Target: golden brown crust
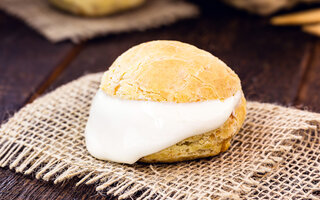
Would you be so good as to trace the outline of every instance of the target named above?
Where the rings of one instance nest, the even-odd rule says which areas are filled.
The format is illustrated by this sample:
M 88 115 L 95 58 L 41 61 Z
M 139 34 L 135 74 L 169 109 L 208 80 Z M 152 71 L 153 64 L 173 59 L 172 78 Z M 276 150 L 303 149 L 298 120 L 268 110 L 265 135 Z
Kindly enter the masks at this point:
M 226 64 L 206 51 L 201 50 L 191 45 L 175 41 L 153 41 L 138 45 L 130 49 L 117 58 L 110 68 L 103 76 L 100 88 L 109 95 L 131 100 L 145 100 L 161 102 L 169 102 L 184 103 L 218 99 L 223 100 L 232 96 L 241 89 L 240 79 Z M 144 157 L 139 160 L 142 162 L 174 162 L 199 158 L 216 155 L 227 150 L 230 145 L 230 140 L 239 130 L 243 123 L 246 112 L 246 101 L 243 95 L 241 101 L 235 111 L 221 127 L 215 130 L 188 138 L 178 143 L 159 152 Z
M 138 45 L 130 49 L 117 58 L 108 71 L 104 74 L 101 85 L 102 90 L 108 94 L 113 96 L 117 96 L 124 99 L 137 100 L 165 101 L 178 103 L 193 102 L 218 99 L 223 100 L 233 95 L 241 89 L 240 80 L 236 74 L 220 60 L 209 53 L 199 49 L 191 45 L 175 41 L 153 41 Z
M 93 17 L 113 14 L 117 12 L 125 10 L 141 5 L 146 0 L 49 0 L 51 4 L 58 8 L 71 13 L 78 15 Z

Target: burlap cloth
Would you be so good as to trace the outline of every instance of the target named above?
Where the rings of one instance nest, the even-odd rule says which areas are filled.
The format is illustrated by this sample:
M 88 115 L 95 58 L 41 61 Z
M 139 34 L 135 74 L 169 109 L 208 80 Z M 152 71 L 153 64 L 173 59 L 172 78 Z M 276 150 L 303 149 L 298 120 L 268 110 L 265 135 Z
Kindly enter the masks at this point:
M 88 116 L 91 101 L 99 85 L 101 74 L 91 74 L 83 77 L 59 88 L 24 107 L 3 125 L 0 130 L 0 167 L 8 166 L 18 172 L 26 174 L 33 173 L 38 179 L 51 180 L 55 183 L 61 182 L 76 176 L 81 178 L 78 184 L 94 184 L 97 190 L 123 198 L 146 199 L 259 199 L 292 199 L 319 198 L 320 182 L 320 114 L 313 113 L 274 105 L 254 102 L 248 102 L 248 112 L 246 121 L 240 133 L 236 135 L 229 150 L 221 155 L 210 158 L 172 164 L 141 164 L 127 165 L 97 160 L 89 155 L 85 147 L 84 130 Z
M 298 4 L 305 3 L 310 3 L 308 4 L 315 3 L 319 3 L 320 1 L 320 0 L 222 0 L 227 3 L 232 5 L 238 8 L 247 10 L 248 11 L 256 14 L 265 15 L 269 15 L 283 9 L 288 9 Z
M 58 42 L 66 39 L 70 39 L 74 42 L 78 42 L 82 40 L 92 38 L 101 35 L 105 35 L 113 33 L 126 32 L 134 30 L 142 30 L 172 23 L 180 19 L 196 16 L 199 12 L 198 8 L 192 4 L 179 0 L 147 0 L 146 4 L 139 8 L 119 14 L 111 16 L 96 18 L 88 18 L 76 16 L 60 11 L 50 6 L 47 0 L 0 0 L 0 8 L 7 12 L 20 18 L 52 42 Z

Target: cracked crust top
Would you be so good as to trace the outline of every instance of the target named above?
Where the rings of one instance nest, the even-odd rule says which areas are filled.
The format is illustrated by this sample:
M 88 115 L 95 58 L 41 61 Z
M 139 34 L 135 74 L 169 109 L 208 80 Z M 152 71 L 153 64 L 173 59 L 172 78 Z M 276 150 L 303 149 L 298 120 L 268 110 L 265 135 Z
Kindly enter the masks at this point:
M 238 91 L 241 91 L 240 79 L 228 66 L 216 57 L 205 51 L 197 48 L 191 45 L 175 41 L 152 41 L 135 46 L 130 49 L 117 58 L 110 68 L 103 76 L 100 88 L 109 95 L 131 100 L 146 100 L 162 102 L 169 102 L 184 103 L 218 99 L 223 100 L 233 95 Z M 246 108 L 246 101 L 242 93 L 242 98 L 234 112 L 224 124 L 217 129 L 198 135 L 187 138 L 174 145 L 155 153 L 141 158 L 140 162 L 154 163 L 161 162 L 174 162 L 212 156 L 216 155 L 227 150 L 230 145 L 230 140 L 239 130 L 242 125 L 245 118 Z
M 223 100 L 233 95 L 241 89 L 240 79 L 226 64 L 210 53 L 188 44 L 176 41 L 151 41 L 133 47 L 118 57 L 109 69 L 104 75 L 100 86 L 103 91 L 112 96 L 116 96 L 124 99 L 135 100 L 146 100 L 162 102 L 169 102 L 184 103 L 218 99 Z

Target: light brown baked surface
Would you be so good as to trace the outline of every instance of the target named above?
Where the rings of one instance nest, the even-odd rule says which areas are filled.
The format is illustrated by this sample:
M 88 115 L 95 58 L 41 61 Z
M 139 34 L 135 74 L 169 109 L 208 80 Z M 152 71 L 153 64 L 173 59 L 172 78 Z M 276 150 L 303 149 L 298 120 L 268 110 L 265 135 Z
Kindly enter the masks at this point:
M 176 41 L 152 41 L 135 46 L 119 56 L 102 78 L 100 88 L 109 95 L 131 100 L 144 100 L 162 102 L 171 102 L 180 103 L 197 102 L 209 100 L 223 100 L 232 96 L 238 91 L 242 91 L 240 80 L 236 74 L 224 63 L 216 57 L 205 51 L 188 44 Z M 246 112 L 246 102 L 243 95 L 241 101 L 235 111 L 223 125 L 219 128 L 210 132 L 188 138 L 172 146 L 157 153 L 141 158 L 140 161 L 145 162 L 174 162 L 212 156 L 227 150 L 230 145 L 231 138 L 238 132 L 244 121 Z
M 208 52 L 199 49 L 191 45 L 175 41 L 153 41 L 138 45 L 130 49 L 117 58 L 110 68 L 104 75 L 101 85 L 102 90 L 111 95 L 125 99 L 138 100 L 164 101 L 180 103 L 194 102 L 219 99 L 223 100 L 233 95 L 241 89 L 240 79 L 226 64 Z
M 96 16 L 100 16 L 113 14 L 118 12 L 136 7 L 142 4 L 146 0 L 49 0 L 51 4 L 58 8 L 71 13 L 78 15 L 94 17 Z

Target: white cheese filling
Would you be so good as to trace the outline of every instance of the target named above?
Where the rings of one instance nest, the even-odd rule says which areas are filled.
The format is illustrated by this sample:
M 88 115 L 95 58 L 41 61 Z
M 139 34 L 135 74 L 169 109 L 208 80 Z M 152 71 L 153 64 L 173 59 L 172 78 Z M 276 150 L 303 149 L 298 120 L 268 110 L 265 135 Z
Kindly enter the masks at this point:
M 213 100 L 201 102 L 187 103 L 179 103 L 161 102 L 145 101 L 125 100 L 107 95 L 106 93 L 99 89 L 92 103 L 90 113 L 85 132 L 86 144 L 88 150 L 91 155 L 99 159 L 131 164 L 143 157 L 160 151 L 177 143 L 189 137 L 200 134 L 219 128 L 228 119 L 239 103 L 241 98 L 241 92 L 239 91 L 234 95 L 222 101 L 218 100 Z

